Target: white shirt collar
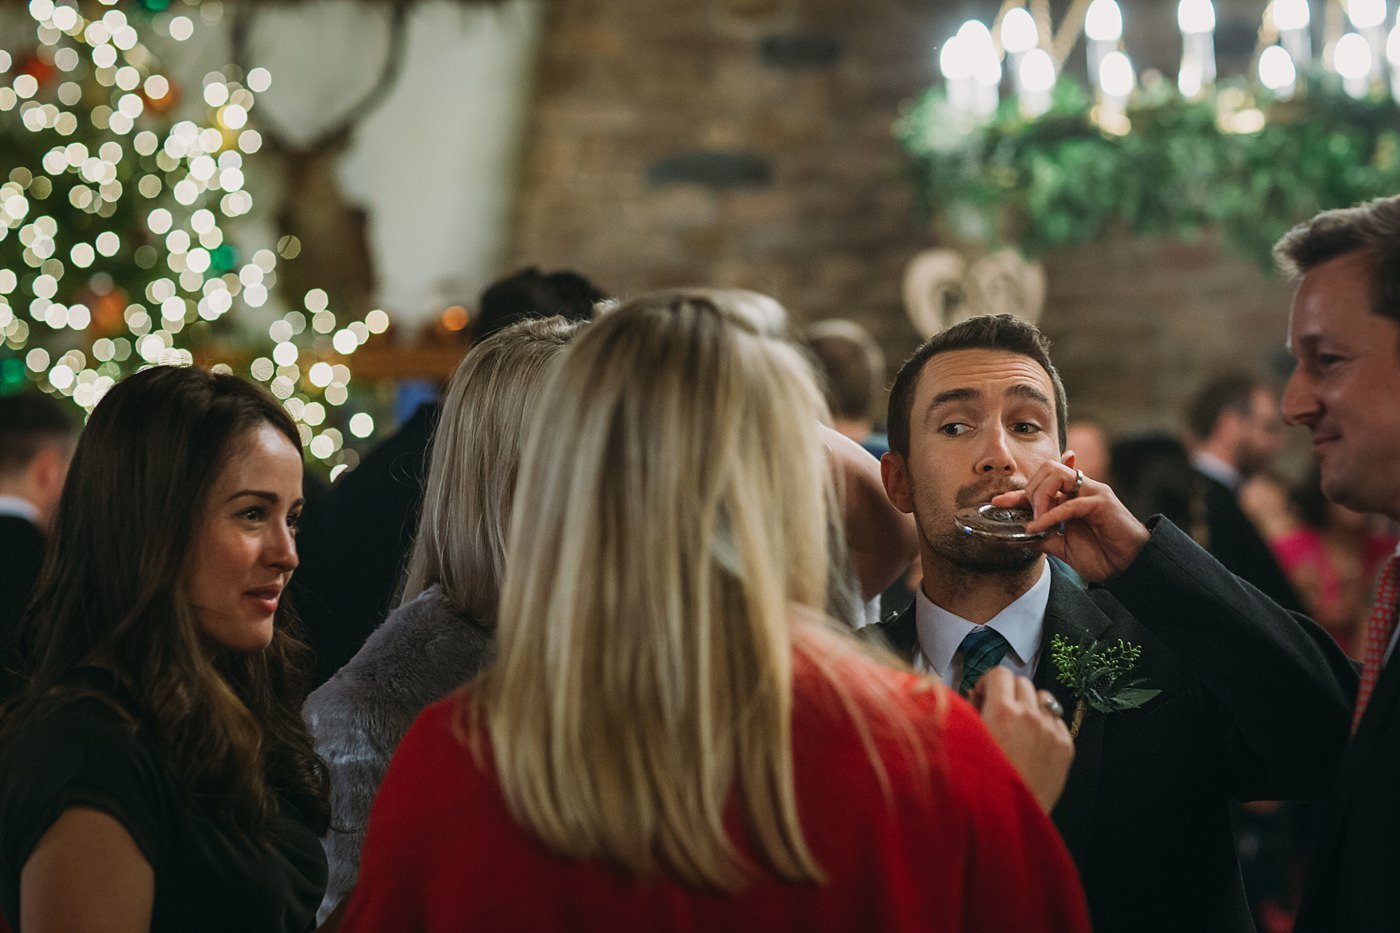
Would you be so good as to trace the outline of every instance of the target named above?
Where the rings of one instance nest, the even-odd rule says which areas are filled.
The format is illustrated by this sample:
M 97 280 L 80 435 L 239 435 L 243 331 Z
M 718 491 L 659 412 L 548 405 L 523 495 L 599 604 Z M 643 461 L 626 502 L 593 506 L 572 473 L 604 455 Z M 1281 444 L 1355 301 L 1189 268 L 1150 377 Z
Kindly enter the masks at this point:
M 37 526 L 41 525 L 39 509 L 26 499 L 9 495 L 0 495 L 0 515 L 14 516 L 23 518 Z
M 1202 473 L 1228 487 L 1232 492 L 1238 490 L 1243 478 L 1239 471 L 1233 466 L 1216 456 L 1206 451 L 1197 451 L 1192 454 L 1192 462 L 1196 469 Z
M 1047 559 L 1037 582 L 985 624 L 1003 636 L 1011 647 L 1005 664 L 1015 672 L 1027 676 L 1034 671 L 1039 652 L 1044 619 L 1051 587 L 1051 570 Z M 977 625 L 934 604 L 921 589 L 916 593 L 915 618 L 923 666 L 950 684 L 954 672 L 955 655 L 961 642 Z

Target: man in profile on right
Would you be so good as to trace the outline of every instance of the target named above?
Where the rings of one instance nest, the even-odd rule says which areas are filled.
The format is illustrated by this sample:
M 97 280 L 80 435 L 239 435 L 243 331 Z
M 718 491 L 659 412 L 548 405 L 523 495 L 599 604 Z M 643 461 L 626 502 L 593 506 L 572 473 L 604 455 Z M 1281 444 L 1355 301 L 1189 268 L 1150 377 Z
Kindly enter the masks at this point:
M 1400 522 L 1400 196 L 1345 209 L 1325 212 L 1291 230 L 1274 248 L 1280 268 L 1298 283 L 1290 315 L 1289 346 L 1296 364 L 1282 396 L 1284 421 L 1310 429 L 1324 493 L 1330 501 L 1359 512 L 1380 513 Z M 1382 571 L 1366 633 L 1363 669 L 1355 706 L 1351 739 L 1331 793 L 1295 928 L 1296 933 L 1391 931 L 1400 929 L 1400 764 L 1400 664 L 1395 663 L 1398 558 L 1392 557 Z

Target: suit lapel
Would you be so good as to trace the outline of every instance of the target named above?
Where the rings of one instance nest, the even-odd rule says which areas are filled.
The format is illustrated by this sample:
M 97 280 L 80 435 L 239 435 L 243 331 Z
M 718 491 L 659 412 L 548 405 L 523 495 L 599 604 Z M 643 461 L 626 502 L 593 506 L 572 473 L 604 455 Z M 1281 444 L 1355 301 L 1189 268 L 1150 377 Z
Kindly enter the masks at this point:
M 874 626 L 868 626 L 862 633 L 870 629 L 878 630 L 887 645 L 895 655 L 912 665 L 916 660 L 919 649 L 916 617 L 915 602 L 911 602 L 903 611 Z
M 1065 708 L 1067 723 L 1072 720 L 1077 699 L 1067 687 L 1056 680 L 1056 671 L 1050 656 L 1050 646 L 1055 635 L 1060 635 L 1073 644 L 1086 644 L 1104 637 L 1112 621 L 1098 609 L 1086 593 L 1052 565 L 1052 585 L 1042 632 L 1040 654 L 1033 680 L 1038 688 L 1051 691 Z M 1077 862 L 1086 854 L 1093 824 L 1106 717 L 1088 710 L 1075 741 L 1076 751 L 1064 792 L 1052 813 L 1052 818 Z
M 1392 732 L 1391 724 L 1400 709 L 1400 659 L 1394 657 L 1382 670 L 1374 692 L 1357 730 L 1343 758 L 1336 777 L 1328 807 L 1329 818 L 1325 822 L 1326 829 L 1316 848 L 1315 862 L 1320 865 L 1333 863 L 1335 849 L 1344 844 L 1348 832 L 1358 772 L 1365 768 L 1378 742 L 1384 742 Z

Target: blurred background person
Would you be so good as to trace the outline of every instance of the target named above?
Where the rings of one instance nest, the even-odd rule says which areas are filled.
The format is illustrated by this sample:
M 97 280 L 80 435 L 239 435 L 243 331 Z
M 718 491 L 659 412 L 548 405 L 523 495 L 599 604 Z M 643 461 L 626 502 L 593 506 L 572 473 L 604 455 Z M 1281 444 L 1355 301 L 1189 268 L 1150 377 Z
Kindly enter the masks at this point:
M 23 631 L 26 684 L 0 717 L 0 906 L 17 930 L 304 931 L 310 927 L 325 884 L 325 863 L 318 838 L 329 825 L 325 775 L 301 718 L 300 645 L 289 631 L 282 595 L 297 562 L 295 527 L 302 504 L 302 456 L 297 430 L 278 402 L 243 380 L 192 368 L 152 367 L 116 384 L 96 407 L 76 449 L 54 525 L 52 541 Z
M 1062 723 L 1045 711 L 1029 682 L 999 674 L 1000 690 L 982 697 L 989 722 L 1010 723 L 1037 753 L 1027 759 L 1028 790 L 970 707 L 938 684 L 883 667 L 845 634 L 823 623 L 832 503 L 829 466 L 817 425 L 824 408 L 808 367 L 794 347 L 755 332 L 714 293 L 671 292 L 639 297 L 593 325 L 570 348 L 538 404 L 524 452 L 508 543 L 508 567 L 497 630 L 499 658 L 473 685 L 428 708 L 403 740 L 377 799 L 344 929 L 491 927 L 495 929 L 831 929 L 1087 930 L 1087 916 L 1073 867 L 1044 813 L 1061 788 L 1071 749 Z
M 886 378 L 885 357 L 879 346 L 865 329 L 853 321 L 842 319 L 827 319 L 811 325 L 806 332 L 805 342 L 817 365 L 817 370 L 834 429 L 858 443 L 877 458 L 888 452 L 888 442 L 883 432 L 877 430 L 875 422 L 876 405 L 881 404 Z
M 421 507 L 431 440 L 443 406 L 439 400 L 421 404 L 399 429 L 372 449 L 358 466 L 342 475 L 331 489 L 329 531 L 317 538 L 325 541 L 324 553 L 312 555 L 307 571 L 298 582 L 298 603 L 315 656 L 312 687 L 323 682 L 351 657 L 397 602 Z M 532 266 L 494 283 L 482 293 L 477 314 L 469 328 L 469 342 L 473 345 L 515 321 L 559 315 L 569 320 L 587 320 L 606 293 L 582 275 L 567 269 L 544 273 Z
M 1296 530 L 1300 522 L 1294 489 L 1289 480 L 1274 470 L 1266 470 L 1252 476 L 1241 485 L 1238 497 L 1239 505 L 1272 550 L 1275 541 Z M 1308 602 L 1297 588 L 1297 582 L 1290 577 L 1290 582 L 1307 609 Z
M 1207 539 L 1197 541 L 1229 569 L 1255 586 L 1287 610 L 1302 611 L 1302 606 L 1262 536 L 1238 503 L 1238 494 L 1243 481 L 1268 468 L 1285 444 L 1284 426 L 1280 416 L 1277 393 L 1258 376 L 1241 370 L 1212 376 L 1201 385 L 1186 411 L 1187 440 L 1193 466 L 1203 485 Z
M 1089 477 L 1106 481 L 1111 476 L 1111 442 L 1106 431 L 1100 423 L 1091 419 L 1069 419 L 1066 426 L 1066 449 L 1075 451 L 1077 468 L 1081 470 Z
M 1145 432 L 1118 439 L 1111 447 L 1111 484 L 1121 501 L 1140 522 L 1158 514 L 1164 515 L 1199 543 L 1204 544 L 1209 538 L 1203 482 L 1193 467 L 1186 447 L 1176 435 L 1164 432 Z
M 63 401 L 32 391 L 0 397 L 0 701 L 11 693 L 10 674 L 19 661 L 10 655 L 9 644 L 21 611 L 31 595 L 40 568 L 44 545 L 60 496 L 77 435 L 76 421 Z
M 1394 527 L 1383 517 L 1355 512 L 1327 500 L 1322 491 L 1317 466 L 1293 492 L 1298 521 L 1295 527 L 1270 541 L 1272 549 L 1305 603 L 1311 617 L 1329 631 L 1351 658 L 1361 659 L 1364 649 L 1363 637 L 1372 594 L 1380 568 L 1396 550 L 1397 540 Z
M 331 776 L 332 827 L 324 840 L 330 878 L 319 916 L 323 923 L 353 888 L 370 807 L 394 748 L 422 709 L 476 675 L 490 660 L 505 558 L 505 538 L 524 427 L 560 354 L 580 325 L 559 317 L 515 323 L 473 346 L 455 372 L 445 394 L 426 485 L 423 512 L 409 564 L 403 600 L 349 662 L 308 698 L 304 713 Z

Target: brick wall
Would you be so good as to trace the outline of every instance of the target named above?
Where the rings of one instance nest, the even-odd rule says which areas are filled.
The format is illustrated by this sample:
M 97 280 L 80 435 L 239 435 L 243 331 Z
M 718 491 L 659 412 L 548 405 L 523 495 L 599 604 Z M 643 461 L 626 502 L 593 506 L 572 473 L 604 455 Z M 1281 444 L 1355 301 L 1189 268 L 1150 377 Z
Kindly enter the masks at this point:
M 573 266 L 623 296 L 651 288 L 696 283 L 757 288 L 779 297 L 800 321 L 847 315 L 868 327 L 896 365 L 918 340 L 899 297 L 901 271 L 914 253 L 934 244 L 915 218 L 891 124 L 901 104 L 933 80 L 936 42 L 955 28 L 957 16 L 987 15 L 994 2 L 961 5 L 903 0 L 555 0 L 543 43 L 510 253 L 514 265 Z M 1041 324 L 1053 339 L 1075 413 L 1100 417 L 1116 432 L 1175 425 L 1183 398 L 1208 371 L 1227 362 L 1267 367 L 1282 345 L 1288 292 L 1208 239 L 1195 244 L 1122 241 L 1046 256 L 1049 302 Z M 1164 60 L 1178 54 L 1170 24 L 1161 30 Z

